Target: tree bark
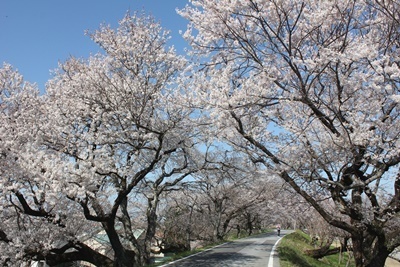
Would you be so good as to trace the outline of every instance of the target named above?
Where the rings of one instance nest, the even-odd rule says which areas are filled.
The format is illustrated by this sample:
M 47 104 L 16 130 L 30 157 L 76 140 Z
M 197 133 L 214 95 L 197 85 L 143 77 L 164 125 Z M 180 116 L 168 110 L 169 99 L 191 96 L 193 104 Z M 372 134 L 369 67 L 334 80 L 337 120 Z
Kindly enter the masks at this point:
M 369 263 L 364 266 L 367 267 L 384 267 L 385 265 L 386 260 L 388 257 L 390 253 L 389 252 L 386 248 L 387 247 L 380 247 L 377 249 L 379 249 L 378 253 L 375 255 Z
M 103 226 L 105 230 L 110 241 L 111 246 L 114 252 L 114 267 L 133 267 L 138 266 L 137 261 L 137 255 L 134 251 L 126 249 L 123 245 L 117 232 L 115 228 L 114 221 L 112 220 L 108 220 L 107 222 L 103 224 Z
M 50 266 L 55 266 L 64 263 L 84 261 L 91 263 L 99 267 L 110 267 L 114 266 L 114 261 L 106 256 L 94 250 L 88 246 L 82 243 L 72 247 L 66 246 L 63 248 L 56 250 L 54 250 L 50 253 L 46 255 L 36 255 L 35 258 L 40 261 L 45 261 Z M 73 248 L 77 250 L 72 252 L 65 252 L 65 249 L 69 248 Z
M 319 259 L 326 256 L 336 254 L 340 252 L 340 248 L 339 247 L 331 249 L 330 250 L 330 245 L 327 245 L 320 248 L 312 250 L 306 250 L 305 253 L 309 256 L 310 256 L 316 259 Z
M 142 258 L 143 263 L 148 264 L 152 263 L 151 262 L 151 256 L 150 258 L 151 251 L 151 247 L 152 241 L 155 236 L 156 232 L 157 220 L 157 213 L 156 213 L 159 200 L 158 198 L 160 193 L 161 192 L 156 192 L 152 198 L 148 198 L 147 219 L 147 229 L 145 238 L 144 243 L 143 256 L 142 254 L 143 260 Z
M 389 249 L 381 242 L 373 242 L 373 244 L 365 246 L 365 244 L 370 242 L 365 242 L 366 238 L 364 237 L 360 237 L 352 236 L 351 241 L 352 239 L 352 249 L 355 261 L 355 266 L 360 267 L 385 267 L 385 262 L 390 253 Z M 371 251 L 374 253 L 366 253 Z
M 123 249 L 125 250 L 119 252 L 115 252 L 114 264 L 113 267 L 131 267 L 142 266 L 136 262 L 136 257 L 135 259 L 136 254 L 132 251 L 127 250 Z
M 352 236 L 351 241 L 352 239 L 352 249 L 355 262 L 355 265 L 358 267 L 363 267 L 363 240 L 360 238 L 356 236 Z

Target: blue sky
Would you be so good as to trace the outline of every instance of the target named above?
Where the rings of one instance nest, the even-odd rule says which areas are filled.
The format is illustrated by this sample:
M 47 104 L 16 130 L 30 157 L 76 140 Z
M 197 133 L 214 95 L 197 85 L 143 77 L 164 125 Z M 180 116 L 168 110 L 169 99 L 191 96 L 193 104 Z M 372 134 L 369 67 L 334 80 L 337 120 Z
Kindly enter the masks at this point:
M 7 62 L 14 66 L 24 77 L 28 82 L 36 82 L 43 92 L 47 80 L 51 78 L 50 70 L 56 68 L 59 61 L 63 62 L 71 56 L 86 58 L 91 54 L 99 51 L 98 46 L 91 41 L 89 37 L 84 34 L 85 30 L 93 31 L 99 28 L 100 24 L 105 23 L 115 28 L 128 10 L 132 13 L 136 11 L 144 11 L 159 20 L 165 29 L 171 30 L 172 38 L 171 42 L 181 51 L 185 44 L 179 34 L 179 30 L 185 30 L 187 22 L 176 13 L 175 9 L 184 7 L 188 1 L 184 0 L 0 0 L 0 64 Z

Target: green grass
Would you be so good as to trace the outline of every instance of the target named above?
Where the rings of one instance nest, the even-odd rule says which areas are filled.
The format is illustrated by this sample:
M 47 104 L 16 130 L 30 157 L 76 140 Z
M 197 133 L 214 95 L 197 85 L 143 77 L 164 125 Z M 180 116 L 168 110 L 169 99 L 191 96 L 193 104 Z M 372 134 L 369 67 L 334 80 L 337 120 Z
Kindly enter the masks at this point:
M 284 237 L 279 244 L 278 249 L 281 267 L 324 267 L 328 266 L 337 267 L 346 267 L 344 266 L 354 267 L 354 264 L 351 260 L 348 266 L 348 255 L 347 253 L 331 255 L 318 260 L 308 256 L 304 252 L 305 250 L 314 248 L 311 244 L 311 240 L 309 236 L 303 232 L 299 231 L 296 231 Z

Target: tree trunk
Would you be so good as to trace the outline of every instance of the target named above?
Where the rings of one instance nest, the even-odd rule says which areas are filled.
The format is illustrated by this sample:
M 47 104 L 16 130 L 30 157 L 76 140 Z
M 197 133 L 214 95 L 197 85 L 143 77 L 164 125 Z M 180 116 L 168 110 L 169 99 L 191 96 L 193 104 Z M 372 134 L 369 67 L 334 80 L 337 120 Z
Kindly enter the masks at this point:
M 224 239 L 226 236 L 228 232 L 228 228 L 230 225 L 231 218 L 227 218 L 224 222 L 223 225 L 223 229 L 222 238 Z
M 359 238 L 352 236 L 351 240 L 352 242 L 352 249 L 356 267 L 361 267 L 365 266 L 363 264 L 364 259 L 363 254 L 363 242 L 361 238 Z
M 191 230 L 192 224 L 192 219 L 193 211 L 193 207 L 190 207 L 190 214 L 188 222 L 186 228 L 186 238 L 185 247 L 187 247 L 189 251 L 190 249 L 191 251 L 191 243 L 190 245 L 191 238 L 192 228 Z
M 68 252 L 59 254 L 55 253 L 51 253 L 46 255 L 38 255 L 37 260 L 47 261 L 45 262 L 50 266 L 55 266 L 60 265 L 65 263 L 69 263 L 83 261 L 88 262 L 96 266 L 101 267 L 113 267 L 113 260 L 102 254 L 94 250 L 90 247 L 82 243 L 81 243 L 75 248 L 77 251 Z
M 133 267 L 140 266 L 140 263 L 138 266 L 137 258 L 137 254 L 133 251 L 125 248 L 121 241 L 121 240 L 115 228 L 114 222 L 115 221 L 111 219 L 104 223 L 103 222 L 103 227 L 106 232 L 108 237 L 110 241 L 111 246 L 114 252 L 114 267 Z
M 247 223 L 246 223 L 248 232 L 248 236 L 251 236 L 253 232 L 253 222 L 251 216 L 251 214 L 247 213 L 246 216 Z
M 135 253 L 132 251 L 126 250 L 122 250 L 124 251 L 119 251 L 115 253 L 114 264 L 114 266 L 112 267 L 135 267 L 140 266 L 142 265 L 136 262 Z
M 390 253 L 389 252 L 386 248 L 387 247 L 380 247 L 377 249 L 379 249 L 378 253 L 375 255 L 369 263 L 364 266 L 367 267 L 384 267 L 385 265 L 386 260 L 388 257 Z
M 365 238 L 352 237 L 352 248 L 355 261 L 355 267 L 385 267 L 385 262 L 390 253 L 386 246 L 382 243 L 378 242 L 371 244 L 373 246 L 364 247 L 364 243 Z M 367 257 L 366 251 L 373 251 L 374 253 Z
M 151 262 L 151 245 L 156 233 L 157 219 L 157 212 L 159 192 L 155 192 L 153 197 L 149 198 L 148 197 L 147 219 L 147 228 L 146 235 L 144 241 L 143 257 L 142 262 L 145 264 L 150 264 Z
M 238 224 L 236 225 L 237 233 L 237 238 L 239 238 L 240 237 L 241 229 L 240 225 Z
M 307 255 L 312 257 L 316 259 L 319 259 L 326 256 L 336 254 L 340 252 L 340 248 L 339 247 L 331 249 L 330 248 L 330 244 L 317 249 L 310 250 L 306 250 L 305 252 Z

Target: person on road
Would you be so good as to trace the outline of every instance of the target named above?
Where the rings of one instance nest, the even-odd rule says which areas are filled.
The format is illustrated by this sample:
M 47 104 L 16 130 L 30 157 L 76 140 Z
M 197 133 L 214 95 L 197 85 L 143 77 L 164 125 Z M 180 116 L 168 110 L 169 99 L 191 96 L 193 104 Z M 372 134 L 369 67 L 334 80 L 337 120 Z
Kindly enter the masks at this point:
M 278 236 L 280 236 L 280 229 L 282 227 L 278 224 L 276 227 Z

